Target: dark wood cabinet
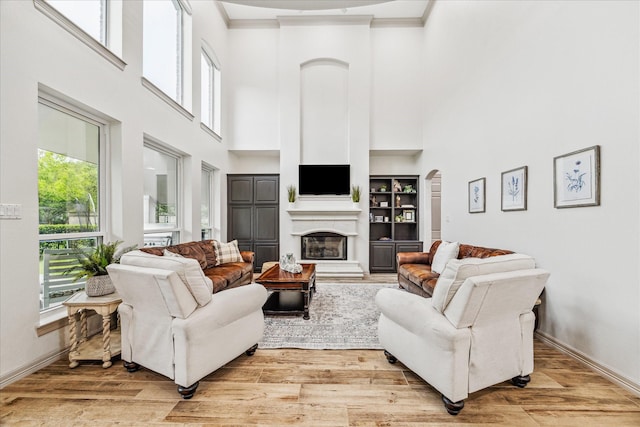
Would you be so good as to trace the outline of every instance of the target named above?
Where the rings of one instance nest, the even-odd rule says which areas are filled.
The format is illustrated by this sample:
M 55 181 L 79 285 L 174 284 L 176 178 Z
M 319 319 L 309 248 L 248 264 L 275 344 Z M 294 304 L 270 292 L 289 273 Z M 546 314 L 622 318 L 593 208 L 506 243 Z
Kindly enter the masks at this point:
M 369 182 L 369 212 L 370 272 L 395 272 L 397 268 L 396 263 L 396 253 L 401 252 L 421 251 L 423 246 L 419 239 L 419 219 L 418 176 L 393 176 L 371 175 Z
M 255 252 L 255 270 L 259 271 L 264 262 L 279 260 L 279 175 L 242 175 L 228 174 L 227 179 L 227 194 L 228 206 L 227 241 L 237 239 L 241 250 L 249 250 Z

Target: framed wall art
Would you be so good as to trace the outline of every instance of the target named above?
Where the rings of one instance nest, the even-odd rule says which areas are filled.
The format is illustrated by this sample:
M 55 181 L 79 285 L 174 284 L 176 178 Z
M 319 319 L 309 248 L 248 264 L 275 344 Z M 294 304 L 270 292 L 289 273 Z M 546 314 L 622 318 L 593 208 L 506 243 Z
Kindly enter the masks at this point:
M 469 213 L 480 213 L 485 212 L 485 198 L 486 180 L 484 177 L 468 182 L 468 205 Z
M 591 147 L 576 151 L 563 155 L 554 158 L 554 208 L 560 208 L 580 207 L 589 206 L 596 206 L 600 205 L 600 145 Z
M 528 169 L 527 165 L 522 167 L 503 172 L 501 175 L 501 211 L 512 211 L 527 210 L 527 179 Z

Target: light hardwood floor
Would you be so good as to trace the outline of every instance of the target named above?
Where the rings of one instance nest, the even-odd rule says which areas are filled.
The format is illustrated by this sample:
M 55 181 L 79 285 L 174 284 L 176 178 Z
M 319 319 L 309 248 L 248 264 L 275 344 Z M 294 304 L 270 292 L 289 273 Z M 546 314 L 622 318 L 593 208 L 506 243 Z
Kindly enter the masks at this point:
M 179 398 L 173 381 L 145 369 L 130 374 L 117 361 L 111 368 L 103 369 L 100 363 L 84 363 L 74 369 L 69 369 L 67 360 L 60 360 L 0 390 L 0 424 L 10 426 L 50 425 L 55 426 L 252 426 L 426 426 L 450 424 L 520 426 L 640 426 L 640 398 L 593 372 L 577 361 L 536 340 L 535 345 L 535 369 L 530 384 L 522 390 L 505 382 L 469 396 L 462 411 L 456 418 L 447 414 L 437 392 L 400 363 L 389 365 L 381 350 L 299 350 L 293 349 L 259 350 L 251 357 L 243 355 L 202 380 L 195 396 L 190 401 Z

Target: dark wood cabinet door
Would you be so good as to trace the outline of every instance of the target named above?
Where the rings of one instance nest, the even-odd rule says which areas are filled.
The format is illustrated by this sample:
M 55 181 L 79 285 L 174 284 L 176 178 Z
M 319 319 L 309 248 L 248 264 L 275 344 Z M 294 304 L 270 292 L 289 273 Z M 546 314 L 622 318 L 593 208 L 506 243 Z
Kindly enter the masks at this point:
M 267 261 L 277 261 L 279 257 L 279 175 L 246 175 L 227 175 L 228 202 L 227 240 L 237 239 L 240 247 L 244 250 L 250 250 L 255 252 L 255 271 L 259 271 L 262 264 Z
M 370 242 L 370 272 L 391 272 L 395 271 L 395 244 L 392 242 Z

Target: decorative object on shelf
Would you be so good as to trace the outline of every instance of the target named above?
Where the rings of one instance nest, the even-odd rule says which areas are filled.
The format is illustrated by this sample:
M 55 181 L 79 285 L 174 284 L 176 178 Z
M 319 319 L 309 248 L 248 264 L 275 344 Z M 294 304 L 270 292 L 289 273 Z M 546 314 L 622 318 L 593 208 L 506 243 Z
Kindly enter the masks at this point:
M 594 206 L 600 206 L 600 145 L 590 147 L 563 155 L 554 158 L 554 208 L 560 208 Z
M 395 206 L 397 207 L 401 207 L 401 199 L 399 195 L 397 195 L 396 198 L 396 202 Z
M 404 193 L 415 193 L 415 190 L 411 184 L 406 184 L 403 189 Z
M 405 222 L 415 222 L 415 211 L 411 210 L 404 210 L 403 213 L 403 217 Z
M 302 273 L 302 266 L 296 262 L 295 256 L 291 252 L 281 256 L 279 264 L 280 269 L 292 273 Z
M 384 222 L 388 223 L 389 221 L 389 217 L 384 217 Z
M 387 186 L 383 184 L 383 186 L 382 184 L 379 190 L 381 192 L 386 192 L 387 190 Z
M 519 168 L 514 169 L 501 173 L 501 211 L 510 211 L 527 210 L 527 165 Z
M 369 214 L 369 218 L 370 222 L 373 222 L 374 218 L 373 213 L 370 212 Z
M 386 236 L 383 236 L 381 237 L 377 240 L 384 241 L 388 241 L 392 240 L 391 238 Z
M 288 201 L 290 203 L 294 203 L 296 200 L 296 188 L 294 185 L 290 185 L 287 187 Z
M 380 207 L 388 207 L 388 202 L 386 201 L 381 201 L 380 203 Z
M 372 207 L 377 207 L 378 205 L 378 203 L 374 194 L 370 198 L 370 202 Z
M 383 216 L 375 216 L 375 218 L 374 222 L 383 222 Z
M 394 179 L 393 182 L 393 191 L 396 192 L 400 192 L 402 191 L 402 187 L 400 183 L 397 179 Z
M 402 214 L 398 214 L 397 216 L 396 214 L 395 221 L 396 223 L 400 223 L 404 222 L 404 218 Z
M 486 178 L 483 177 L 469 182 L 468 185 L 468 209 L 469 213 L 481 213 L 485 212 L 486 207 L 485 200 Z
M 352 189 L 351 197 L 353 203 L 359 203 L 361 194 L 361 191 L 360 186 L 354 185 L 353 184 Z
M 117 251 L 118 246 L 123 242 L 121 241 L 106 243 L 99 243 L 93 252 L 86 252 L 86 249 L 78 249 L 75 254 L 78 260 L 79 264 L 67 270 L 66 273 L 73 273 L 74 282 L 82 278 L 87 278 L 85 288 L 87 295 L 91 297 L 106 295 L 116 292 L 106 269 L 107 266 L 113 263 L 119 263 L 120 257 L 125 253 L 137 248 L 137 244 L 126 248 L 121 251 Z

